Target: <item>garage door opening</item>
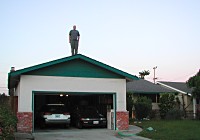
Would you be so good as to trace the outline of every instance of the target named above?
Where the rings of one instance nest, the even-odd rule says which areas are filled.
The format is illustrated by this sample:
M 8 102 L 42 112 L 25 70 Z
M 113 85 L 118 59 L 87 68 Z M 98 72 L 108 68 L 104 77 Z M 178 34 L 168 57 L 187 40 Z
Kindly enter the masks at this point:
M 33 103 L 34 103 L 33 107 L 34 115 L 33 114 L 34 121 L 33 126 L 33 130 L 50 129 L 67 129 L 75 128 L 79 127 L 77 123 L 77 119 L 74 117 L 77 112 L 76 110 L 82 108 L 95 108 L 99 115 L 100 114 L 106 118 L 106 121 L 108 121 L 107 114 L 108 110 L 114 109 L 115 105 L 113 100 L 114 94 L 110 94 L 106 93 L 107 94 L 100 93 L 102 94 L 96 93 L 50 93 L 44 92 L 46 93 L 40 92 L 35 92 L 33 95 Z M 70 115 L 70 120 L 71 118 L 70 124 L 69 126 L 55 123 L 56 124 L 50 124 L 43 126 L 42 122 L 41 124 L 42 113 L 44 113 L 44 106 L 46 106 L 47 105 L 64 105 L 65 107 L 65 113 Z M 94 119 L 93 123 L 100 126 L 100 121 L 95 121 Z M 57 114 L 58 115 L 53 117 L 62 117 Z M 49 114 L 51 113 L 49 112 L 45 112 Z M 107 122 L 106 124 L 105 128 L 106 126 L 107 128 Z M 100 119 L 103 120 L 103 117 Z M 90 112 L 91 116 L 93 113 L 91 114 Z M 104 125 L 101 126 L 104 127 Z M 61 109 L 56 109 L 59 110 Z M 102 120 L 101 123 L 103 122 Z

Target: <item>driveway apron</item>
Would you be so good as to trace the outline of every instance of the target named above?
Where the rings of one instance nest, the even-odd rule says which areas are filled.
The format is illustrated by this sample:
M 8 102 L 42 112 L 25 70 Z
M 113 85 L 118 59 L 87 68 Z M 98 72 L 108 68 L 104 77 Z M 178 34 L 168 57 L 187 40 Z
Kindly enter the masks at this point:
M 68 129 L 63 129 L 59 130 L 48 130 L 38 131 L 32 134 L 34 135 L 35 140 L 121 140 L 119 139 L 128 140 L 149 140 L 149 139 L 141 137 L 135 135 L 127 137 L 121 136 L 118 133 L 118 131 L 111 130 L 105 129 Z M 129 131 L 133 130 L 132 132 L 133 134 L 137 133 L 142 130 L 141 129 L 133 126 L 131 130 Z

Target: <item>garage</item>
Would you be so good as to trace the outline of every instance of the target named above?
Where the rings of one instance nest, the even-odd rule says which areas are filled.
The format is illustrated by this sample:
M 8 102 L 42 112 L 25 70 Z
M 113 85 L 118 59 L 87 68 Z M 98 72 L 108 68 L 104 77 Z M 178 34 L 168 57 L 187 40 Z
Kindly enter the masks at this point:
M 107 128 L 117 130 L 115 129 L 123 130 L 128 129 L 129 123 L 128 111 L 126 109 L 126 82 L 136 80 L 139 78 L 135 76 L 88 57 L 78 53 L 77 55 L 66 57 L 18 70 L 13 67 L 8 75 L 8 87 L 10 96 L 15 96 L 15 102 L 13 102 L 13 110 L 15 110 L 18 121 L 17 128 L 18 132 L 32 132 L 39 127 L 37 117 L 44 105 L 53 106 L 53 104 L 60 104 L 60 106 L 64 106 L 68 109 L 72 119 L 72 123 L 75 115 L 76 111 L 80 111 L 87 107 L 92 107 L 98 109 L 98 113 L 106 117 L 107 121 Z M 68 113 L 64 112 L 61 116 L 66 118 Z M 96 120 L 92 122 L 98 124 L 101 122 Z M 90 123 L 83 119 L 81 121 L 85 123 Z M 60 114 L 54 114 L 54 116 L 60 117 Z M 49 107 L 44 107 L 45 111 Z M 74 110 L 78 105 L 78 109 Z M 50 115 L 47 112 L 46 116 Z M 50 120 L 45 119 L 45 122 Z M 87 108 L 91 110 L 93 108 Z M 99 118 L 103 120 L 105 118 Z
M 100 126 L 96 125 L 98 126 L 93 125 L 89 127 L 107 128 L 107 120 L 110 120 L 108 113 L 113 109 L 114 104 L 113 100 L 115 96 L 115 94 L 109 93 L 77 93 L 59 92 L 61 93 L 55 92 L 50 92 L 52 93 L 44 92 L 34 92 L 33 96 L 34 104 L 33 111 L 34 116 L 33 121 L 34 119 L 33 127 L 33 131 L 41 130 L 46 129 L 52 129 L 50 128 L 57 129 L 66 129 L 77 128 L 76 123 L 77 120 L 74 120 L 72 115 L 74 111 L 77 107 L 92 107 L 97 110 L 99 114 L 104 115 L 102 116 L 106 118 L 106 125 Z M 69 113 L 71 120 L 70 124 L 66 126 L 66 123 L 60 123 L 62 124 L 57 123 L 53 123 L 49 125 L 43 126 L 40 121 L 41 117 L 41 112 L 45 111 L 42 108 L 46 105 L 53 105 L 51 104 L 58 105 L 64 105 Z M 112 124 L 113 126 L 113 121 Z

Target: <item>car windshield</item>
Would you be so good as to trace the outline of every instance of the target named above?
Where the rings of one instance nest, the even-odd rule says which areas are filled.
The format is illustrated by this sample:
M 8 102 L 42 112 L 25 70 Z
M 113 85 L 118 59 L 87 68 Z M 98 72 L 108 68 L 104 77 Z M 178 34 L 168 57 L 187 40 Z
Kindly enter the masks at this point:
M 46 105 L 43 110 L 46 112 L 57 113 L 61 113 L 68 112 L 67 108 L 63 105 Z
M 97 110 L 93 108 L 85 108 L 87 109 L 83 109 L 82 112 L 89 113 L 97 113 Z
M 88 108 L 84 108 L 80 109 L 80 114 L 81 112 L 82 117 L 99 117 L 98 111 L 94 108 L 90 107 L 92 108 L 89 107 Z

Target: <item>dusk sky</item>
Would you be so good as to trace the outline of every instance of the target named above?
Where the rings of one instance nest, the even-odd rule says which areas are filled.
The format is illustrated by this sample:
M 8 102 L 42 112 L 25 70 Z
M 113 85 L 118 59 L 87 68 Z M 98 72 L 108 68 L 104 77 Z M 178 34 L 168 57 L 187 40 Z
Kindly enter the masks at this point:
M 141 71 L 146 70 L 150 70 L 150 75 L 145 78 L 151 82 L 153 78 L 153 67 L 157 66 L 156 75 L 159 81 L 175 81 L 184 82 L 199 71 L 200 67 L 200 0 L 97 0 L 78 0 L 74 1 L 70 0 L 0 0 L 0 45 L 1 49 L 0 62 L 0 93 L 8 93 L 7 84 L 10 67 L 14 67 L 17 70 L 38 64 L 70 56 L 71 54 L 70 45 L 68 41 L 68 33 L 75 24 L 80 33 L 79 53 L 134 75 L 138 76 Z

